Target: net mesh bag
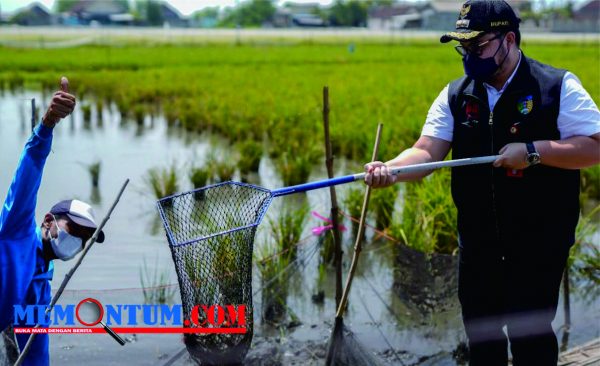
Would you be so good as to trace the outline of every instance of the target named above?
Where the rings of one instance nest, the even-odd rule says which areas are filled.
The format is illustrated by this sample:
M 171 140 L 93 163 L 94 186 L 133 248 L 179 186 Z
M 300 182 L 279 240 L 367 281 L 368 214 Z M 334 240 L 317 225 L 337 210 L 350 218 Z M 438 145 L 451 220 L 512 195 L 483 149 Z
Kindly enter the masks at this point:
M 191 309 L 196 305 L 246 305 L 246 334 L 234 334 L 194 333 L 183 335 L 188 352 L 197 363 L 204 365 L 219 364 L 234 364 L 242 362 L 250 346 L 253 334 L 252 277 L 252 261 L 253 243 L 256 230 L 272 198 L 270 191 L 256 186 L 234 182 L 226 182 L 185 193 L 161 199 L 158 203 L 159 210 L 167 236 L 179 281 L 185 327 L 199 326 L 190 319 Z M 199 324 L 206 320 L 200 317 Z

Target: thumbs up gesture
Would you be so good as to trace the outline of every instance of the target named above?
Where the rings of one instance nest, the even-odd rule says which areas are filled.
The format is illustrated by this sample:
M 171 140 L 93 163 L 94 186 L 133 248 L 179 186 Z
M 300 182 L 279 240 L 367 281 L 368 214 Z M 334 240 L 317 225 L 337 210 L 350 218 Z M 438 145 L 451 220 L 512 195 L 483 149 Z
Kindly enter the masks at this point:
M 63 118 L 64 118 L 73 112 L 76 102 L 75 97 L 71 94 L 69 94 L 69 83 L 67 78 L 63 76 L 60 82 L 61 86 L 61 90 L 54 93 L 49 106 L 41 122 L 46 126 L 52 128 Z

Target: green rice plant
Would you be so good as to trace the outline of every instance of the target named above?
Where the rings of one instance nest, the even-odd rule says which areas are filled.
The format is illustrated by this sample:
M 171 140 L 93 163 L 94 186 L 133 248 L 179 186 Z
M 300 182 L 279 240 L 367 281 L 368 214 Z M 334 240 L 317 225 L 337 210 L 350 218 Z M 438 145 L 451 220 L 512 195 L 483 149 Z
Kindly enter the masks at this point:
M 345 210 L 352 218 L 359 219 L 361 215 L 362 207 L 364 199 L 364 195 L 365 189 L 359 186 L 354 186 L 346 191 L 343 201 L 343 205 Z M 358 223 L 353 220 L 352 223 L 352 232 L 354 237 L 358 232 Z
M 258 172 L 259 166 L 263 153 L 263 148 L 262 143 L 252 140 L 246 140 L 239 144 L 239 148 L 240 158 L 238 162 L 238 167 L 242 175 L 245 175 L 251 172 Z
M 198 258 L 195 254 L 194 248 L 191 246 L 186 248 L 182 258 L 185 276 L 186 276 L 190 283 L 195 288 L 201 288 L 203 283 L 204 278 L 202 270 L 204 264 L 201 262 L 201 258 Z M 212 299 L 217 300 L 217 293 L 216 286 L 213 284 L 202 289 L 207 292 L 207 296 Z M 191 291 L 195 295 L 193 301 L 196 304 L 201 304 L 206 301 L 201 297 L 201 292 L 197 291 Z
M 423 119 L 432 101 L 447 82 L 462 75 L 463 71 L 459 60 L 449 63 L 450 49 L 441 46 L 434 40 L 375 38 L 355 43 L 358 53 L 339 52 L 347 47 L 349 39 L 316 37 L 312 42 L 299 42 L 283 37 L 260 45 L 245 43 L 236 47 L 204 38 L 186 39 L 175 37 L 172 42 L 158 44 L 146 39 L 122 39 L 117 42 L 120 47 L 110 47 L 110 60 L 107 64 L 107 47 L 86 46 L 63 49 L 26 49 L 3 47 L 0 62 L 0 83 L 11 90 L 26 87 L 34 90 L 41 87 L 50 92 L 57 89 L 56 74 L 67 66 L 73 76 L 73 88 L 77 87 L 77 94 L 116 104 L 123 117 L 134 116 L 133 106 L 142 105 L 162 108 L 170 126 L 176 124 L 192 131 L 208 131 L 224 137 L 233 142 L 250 139 L 260 140 L 265 132 L 271 145 L 268 152 L 275 159 L 286 153 L 296 155 L 322 139 L 320 86 L 325 82 L 335 87 L 331 110 L 332 138 L 335 154 L 362 162 L 369 158 L 372 132 L 378 121 L 387 121 L 381 144 L 381 156 L 391 156 L 411 144 L 419 135 Z M 600 100 L 600 73 L 596 40 L 571 42 L 534 41 L 526 40 L 523 47 L 525 53 L 541 61 L 575 72 L 594 100 Z M 190 44 L 197 52 L 190 53 Z
M 354 218 L 360 218 L 364 196 L 364 188 L 359 186 L 355 186 L 347 190 L 344 198 L 343 203 L 345 210 L 348 214 Z
M 595 200 L 600 200 L 600 164 L 592 167 L 581 170 L 581 199 L 584 201 L 591 198 Z
M 404 203 L 401 222 L 390 227 L 390 235 L 399 238 L 409 247 L 427 253 L 454 253 L 458 246 L 458 241 L 456 227 L 456 221 L 457 213 L 449 190 L 450 182 L 450 170 L 440 170 L 419 182 L 410 182 L 406 184 L 406 191 L 404 195 Z
M 90 174 L 93 189 L 94 188 L 98 188 L 99 184 L 99 178 L 101 170 L 101 160 L 100 162 L 99 160 L 95 162 L 88 165 L 87 164 L 87 169 Z
M 221 156 L 217 157 L 215 153 L 210 153 L 207 158 L 206 167 L 208 171 L 214 172 L 214 179 L 216 183 L 232 180 L 236 169 L 234 160 L 230 153 L 223 153 Z
M 146 178 L 146 180 L 153 192 L 155 197 L 158 199 L 175 194 L 179 190 L 178 183 L 178 178 L 175 165 L 170 166 L 172 167 L 161 169 L 157 168 L 153 168 L 148 171 Z
M 207 185 L 211 174 L 209 170 L 204 168 L 193 167 L 190 172 L 189 177 L 191 183 L 194 189 L 201 188 Z
M 327 262 L 321 262 L 318 267 L 318 272 L 316 288 L 316 292 L 311 297 L 313 303 L 318 304 L 324 304 L 325 293 L 324 289 L 325 285 L 325 281 L 327 274 Z
M 307 151 L 299 151 L 294 153 L 288 152 L 283 153 L 275 162 L 275 166 L 281 177 L 284 186 L 288 186 L 300 184 L 307 182 L 310 174 L 314 168 L 316 162 L 314 150 L 309 148 Z
M 141 104 L 136 104 L 133 108 L 132 113 L 133 111 L 133 116 L 135 120 L 138 125 L 143 125 L 145 117 L 147 113 L 147 111 L 145 105 Z
M 259 272 L 261 285 L 262 289 L 261 293 L 262 303 L 261 317 L 264 322 L 275 325 L 281 323 L 287 314 L 288 276 L 286 269 L 291 265 L 291 258 L 288 252 L 281 252 L 280 247 L 273 239 L 266 239 L 268 240 L 257 247 L 257 268 Z
M 576 238 L 575 243 L 570 252 L 570 256 L 566 267 L 571 269 L 574 276 L 573 280 L 579 282 L 583 282 L 583 285 L 579 287 L 587 297 L 596 298 L 600 295 L 600 249 L 597 244 L 592 241 L 597 232 L 600 225 L 598 221 L 598 216 L 600 212 L 600 203 L 588 213 L 580 218 L 576 231 Z
M 289 256 L 292 258 L 296 258 L 297 249 L 297 245 L 300 240 L 308 215 L 309 208 L 307 204 L 303 204 L 298 207 L 294 207 L 290 205 L 284 206 L 277 217 L 274 219 L 269 217 L 268 221 L 270 233 L 279 250 L 289 252 Z
M 91 105 L 88 103 L 82 103 L 81 108 L 83 115 L 83 117 L 84 123 L 88 124 L 91 120 Z
M 101 125 L 102 123 L 103 115 L 104 103 L 102 99 L 98 98 L 99 99 L 96 99 L 95 107 L 96 109 L 98 121 L 98 124 Z
M 320 251 L 320 256 L 324 263 L 329 264 L 333 264 L 334 260 L 335 250 L 333 235 L 333 230 L 327 230 L 324 234 L 319 237 L 319 244 L 321 248 Z
M 370 207 L 375 215 L 376 228 L 379 230 L 387 229 L 390 225 L 393 217 L 395 203 L 398 196 L 399 185 L 396 184 L 386 188 L 376 189 L 372 190 L 371 195 Z
M 155 262 L 154 271 L 152 271 L 148 268 L 145 257 L 144 259 L 142 268 L 140 270 L 140 280 L 143 292 L 145 303 L 156 304 L 164 304 L 172 301 L 175 294 L 175 289 L 169 287 L 170 282 L 170 278 L 167 271 L 163 271 L 159 273 L 157 266 L 158 262 L 158 258 Z

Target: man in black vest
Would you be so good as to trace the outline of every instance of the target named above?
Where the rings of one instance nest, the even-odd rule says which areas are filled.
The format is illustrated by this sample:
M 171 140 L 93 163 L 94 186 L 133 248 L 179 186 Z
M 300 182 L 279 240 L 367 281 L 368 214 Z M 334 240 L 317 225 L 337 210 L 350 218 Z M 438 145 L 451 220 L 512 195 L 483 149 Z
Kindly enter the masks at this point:
M 442 160 L 452 148 L 452 158 L 501 155 L 493 164 L 453 168 L 451 191 L 458 212 L 459 250 L 459 295 L 464 323 L 469 343 L 471 366 L 507 365 L 508 355 L 507 335 L 515 366 L 557 365 L 558 345 L 551 324 L 556 312 L 560 282 L 570 248 L 574 242 L 579 212 L 579 169 L 600 163 L 600 111 L 573 73 L 545 65 L 526 57 L 520 49 L 519 19 L 504 0 L 471 0 L 463 3 L 455 30 L 442 36 L 440 42 L 459 41 L 455 48 L 463 60 L 465 76 L 447 85 L 430 108 L 422 134 L 416 143 L 391 161 L 370 163 L 365 166 L 365 182 L 374 187 L 385 187 L 400 181 L 422 179 L 426 174 L 391 175 L 388 168 Z

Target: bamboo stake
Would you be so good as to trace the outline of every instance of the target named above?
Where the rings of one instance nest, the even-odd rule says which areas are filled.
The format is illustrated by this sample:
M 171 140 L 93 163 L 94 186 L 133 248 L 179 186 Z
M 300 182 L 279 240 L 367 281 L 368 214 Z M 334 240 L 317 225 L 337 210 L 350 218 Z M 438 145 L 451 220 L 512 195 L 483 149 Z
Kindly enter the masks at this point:
M 335 278 L 336 280 L 336 291 L 335 293 L 336 307 L 339 306 L 342 296 L 342 259 L 341 238 L 339 228 L 339 211 L 335 186 L 329 186 L 330 192 L 331 206 L 330 215 L 332 222 L 332 228 L 334 247 L 334 263 L 336 270 Z M 325 137 L 326 159 L 326 165 L 328 176 L 330 179 L 334 177 L 333 165 L 333 156 L 329 128 L 329 89 L 327 85 L 323 89 L 323 116 Z
M 362 250 L 362 237 L 364 233 L 366 217 L 370 196 L 371 186 L 366 186 L 365 193 L 361 213 L 358 232 L 357 235 L 354 248 L 354 252 L 351 265 L 345 286 L 341 301 L 337 309 L 336 318 L 341 318 L 346 306 L 351 285 L 356 268 L 359 256 Z M 377 158 L 382 126 L 381 122 L 378 126 L 376 138 L 371 161 L 375 161 Z

